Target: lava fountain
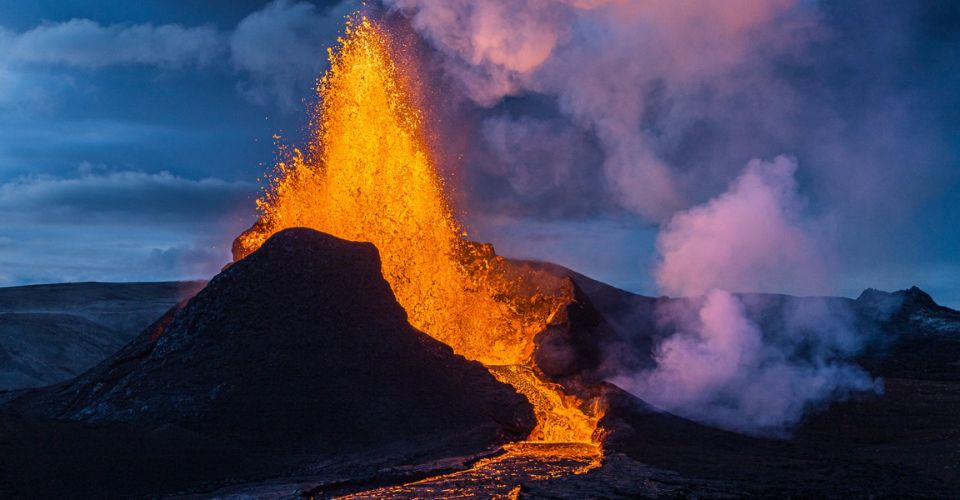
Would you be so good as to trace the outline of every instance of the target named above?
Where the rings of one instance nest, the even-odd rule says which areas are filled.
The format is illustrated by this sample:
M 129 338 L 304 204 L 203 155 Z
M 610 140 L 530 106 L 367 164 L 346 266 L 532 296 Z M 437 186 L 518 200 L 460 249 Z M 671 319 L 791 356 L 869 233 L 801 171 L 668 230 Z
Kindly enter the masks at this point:
M 239 259 L 255 250 L 274 233 L 289 227 L 309 227 L 344 239 L 374 243 L 381 255 L 383 272 L 413 326 L 452 347 L 461 356 L 484 363 L 499 380 L 511 384 L 533 404 L 539 423 L 529 438 L 533 441 L 595 443 L 599 410 L 564 392 L 558 385 L 543 381 L 532 361 L 534 339 L 572 299 L 572 287 L 564 279 L 517 266 L 496 255 L 490 246 L 471 242 L 453 214 L 426 138 L 426 121 L 413 70 L 415 64 L 400 64 L 408 56 L 384 27 L 365 17 L 349 22 L 336 50 L 329 49 L 330 70 L 318 82 L 319 100 L 311 126 L 315 133 L 307 148 L 287 150 L 285 160 L 278 163 L 264 196 L 256 201 L 261 216 L 256 224 L 237 238 L 234 244 L 234 258 Z

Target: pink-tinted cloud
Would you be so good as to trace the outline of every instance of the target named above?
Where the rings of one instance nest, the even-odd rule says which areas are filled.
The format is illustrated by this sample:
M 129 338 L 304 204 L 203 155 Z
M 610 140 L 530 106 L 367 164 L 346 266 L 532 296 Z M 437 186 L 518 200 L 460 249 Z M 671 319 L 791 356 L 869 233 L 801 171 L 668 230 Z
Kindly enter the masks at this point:
M 672 135 L 667 129 L 651 135 L 644 124 L 651 93 L 662 87 L 680 104 L 687 94 L 701 93 L 706 83 L 718 87 L 741 88 L 741 80 L 760 71 L 762 55 L 767 52 L 785 53 L 795 46 L 793 30 L 777 22 L 795 8 L 796 0 L 672 1 L 565 0 L 469 1 L 386 0 L 387 4 L 408 14 L 414 27 L 444 55 L 444 69 L 466 96 L 481 106 L 493 106 L 505 96 L 533 92 L 555 96 L 564 112 L 582 128 L 596 134 L 606 154 L 603 168 L 608 187 L 619 205 L 657 223 L 688 204 L 691 194 L 700 191 L 658 154 L 662 141 Z M 701 111 L 675 106 L 670 121 L 679 129 L 695 120 Z
M 747 314 L 742 300 L 728 291 L 784 290 L 817 291 L 828 283 L 826 257 L 830 252 L 816 232 L 817 222 L 807 215 L 795 181 L 796 160 L 781 156 L 771 162 L 751 161 L 726 192 L 701 205 L 675 215 L 659 234 L 657 248 L 661 258 L 655 277 L 665 293 L 704 296 L 661 310 L 661 324 L 676 330 L 656 347 L 656 368 L 637 372 L 624 372 L 613 381 L 647 401 L 681 415 L 734 430 L 763 434 L 787 432 L 812 405 L 857 391 L 874 390 L 880 386 L 864 370 L 843 360 L 859 352 L 867 336 L 855 329 L 844 312 L 814 297 L 774 311 L 784 331 L 766 332 Z M 771 298 L 753 296 L 753 302 L 776 302 Z
M 797 168 L 795 160 L 781 156 L 771 162 L 751 161 L 726 192 L 704 204 L 677 214 L 663 228 L 658 238 L 658 251 L 662 257 L 655 274 L 663 292 L 676 295 L 700 295 L 714 289 L 738 291 L 789 291 L 805 294 L 829 292 L 829 252 L 823 235 L 818 233 L 817 222 L 803 217 L 804 201 L 798 194 L 794 174 Z

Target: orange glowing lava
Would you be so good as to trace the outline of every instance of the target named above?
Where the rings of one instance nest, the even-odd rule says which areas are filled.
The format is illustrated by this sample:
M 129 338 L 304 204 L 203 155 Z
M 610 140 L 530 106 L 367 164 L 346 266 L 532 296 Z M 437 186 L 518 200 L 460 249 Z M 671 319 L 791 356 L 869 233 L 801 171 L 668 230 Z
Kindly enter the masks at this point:
M 380 251 L 384 276 L 415 327 L 452 347 L 458 354 L 487 365 L 499 380 L 512 384 L 534 404 L 539 424 L 530 439 L 564 442 L 593 442 L 599 414 L 552 384 L 543 382 L 532 367 L 533 339 L 572 298 L 572 289 L 565 280 L 514 265 L 495 255 L 490 246 L 470 242 L 460 224 L 455 220 L 425 137 L 425 121 L 411 77 L 413 64 L 397 64 L 403 55 L 383 27 L 366 18 L 347 23 L 346 36 L 340 39 L 338 50 L 329 50 L 330 69 L 318 84 L 319 97 L 313 142 L 304 150 L 292 149 L 287 160 L 278 164 L 269 191 L 257 202 L 261 216 L 256 225 L 236 239 L 234 251 L 237 260 L 255 250 L 272 234 L 288 227 L 309 227 L 349 240 L 372 242 Z

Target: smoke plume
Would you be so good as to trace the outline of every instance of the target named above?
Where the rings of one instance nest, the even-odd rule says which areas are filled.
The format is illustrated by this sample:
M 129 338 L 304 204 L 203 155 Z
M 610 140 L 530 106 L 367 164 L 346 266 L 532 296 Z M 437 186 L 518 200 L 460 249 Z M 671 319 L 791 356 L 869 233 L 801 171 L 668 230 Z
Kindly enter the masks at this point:
M 821 223 L 804 217 L 805 201 L 797 194 L 794 176 L 797 166 L 796 160 L 781 156 L 771 162 L 751 161 L 727 191 L 707 203 L 676 214 L 663 228 L 658 238 L 658 252 L 662 257 L 655 274 L 662 291 L 672 295 L 700 295 L 718 288 L 743 292 L 775 291 L 790 290 L 796 293 L 822 293 L 830 285 L 827 234 Z
M 471 145 L 444 154 L 461 159 L 477 202 L 468 204 L 473 214 L 566 221 L 572 229 L 583 219 L 611 215 L 660 227 L 654 276 L 662 293 L 691 297 L 661 311 L 661 327 L 673 333 L 659 345 L 653 370 L 623 369 L 617 382 L 655 404 L 698 420 L 749 432 L 780 432 L 795 424 L 807 409 L 853 391 L 870 390 L 877 383 L 848 361 L 863 347 L 867 334 L 857 331 L 843 303 L 818 298 L 786 303 L 744 292 L 818 294 L 852 293 L 875 283 L 840 282 L 858 274 L 877 280 L 876 263 L 898 260 L 899 270 L 916 264 L 898 242 L 921 209 L 937 214 L 936 198 L 951 189 L 960 192 L 959 176 L 946 170 L 953 146 L 943 139 L 944 104 L 958 102 L 945 75 L 954 74 L 959 44 L 943 33 L 922 28 L 950 9 L 860 0 L 836 4 L 790 0 L 491 0 L 382 0 L 387 7 L 402 14 L 430 47 L 428 65 L 441 73 L 447 125 L 466 122 Z M 914 279 L 901 271 L 896 280 Z
M 955 4 L 913 4 L 888 0 L 853 0 L 841 3 L 792 0 L 500 0 L 472 1 L 382 0 L 387 7 L 404 16 L 430 49 L 425 51 L 443 97 L 446 157 L 456 159 L 469 214 L 564 220 L 630 213 L 644 223 L 658 224 L 721 193 L 749 160 L 787 153 L 798 157 L 805 167 L 799 183 L 816 211 L 830 211 L 838 238 L 836 258 L 842 260 L 844 293 L 855 293 L 882 280 L 890 287 L 935 274 L 916 263 L 916 248 L 931 254 L 929 261 L 949 259 L 957 245 L 918 232 L 915 218 L 944 217 L 943 193 L 960 193 L 960 170 L 950 168 L 958 147 L 945 135 L 960 95 L 954 89 L 960 39 L 942 28 L 960 16 Z M 902 270 L 897 276 L 877 276 L 877 263 Z M 470 140 L 447 141 L 461 127 Z M 557 148 L 557 130 L 564 131 L 563 146 Z M 504 144 L 503 131 L 518 139 Z
M 617 377 L 614 382 L 647 401 L 678 414 L 729 429 L 762 434 L 787 432 L 810 407 L 854 392 L 877 389 L 881 386 L 860 368 L 846 360 L 860 352 L 868 337 L 854 327 L 851 314 L 842 303 L 814 297 L 784 301 L 778 296 L 748 295 L 742 299 L 727 290 L 756 291 L 772 286 L 781 289 L 789 282 L 802 289 L 817 290 L 829 282 L 822 239 L 817 237 L 817 221 L 804 216 L 804 200 L 796 193 L 796 161 L 780 156 L 772 162 L 752 161 L 726 192 L 703 205 L 676 214 L 657 237 L 661 260 L 655 276 L 665 293 L 702 297 L 663 307 L 658 311 L 661 328 L 675 331 L 656 347 L 654 368 Z M 766 317 L 770 330 L 765 332 L 758 322 Z M 757 314 L 748 315 L 747 304 Z
M 716 109 L 710 101 L 753 85 L 748 80 L 760 78 L 766 55 L 757 47 L 780 54 L 791 50 L 790 34 L 804 26 L 800 19 L 782 23 L 774 34 L 768 29 L 771 22 L 790 12 L 795 0 L 682 1 L 658 0 L 644 2 L 585 0 L 468 1 L 432 2 L 421 0 L 386 0 L 388 4 L 410 15 L 413 25 L 443 56 L 443 68 L 456 87 L 477 105 L 490 108 L 508 96 L 536 93 L 552 96 L 565 118 L 596 135 L 605 155 L 601 171 L 618 205 L 656 222 L 683 207 L 691 189 L 685 176 L 671 168 L 667 153 L 690 125 Z M 705 101 L 705 94 L 716 94 Z

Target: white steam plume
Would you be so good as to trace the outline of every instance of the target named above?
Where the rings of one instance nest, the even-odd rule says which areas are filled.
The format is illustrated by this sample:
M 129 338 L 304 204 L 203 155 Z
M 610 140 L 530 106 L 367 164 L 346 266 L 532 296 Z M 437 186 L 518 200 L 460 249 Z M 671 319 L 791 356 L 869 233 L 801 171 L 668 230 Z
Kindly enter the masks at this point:
M 613 381 L 639 397 L 679 415 L 734 430 L 763 434 L 787 432 L 811 406 L 855 392 L 878 389 L 880 384 L 847 359 L 859 352 L 867 338 L 855 329 L 845 309 L 824 299 L 806 298 L 777 307 L 774 299 L 755 295 L 742 299 L 726 290 L 756 290 L 768 286 L 788 286 L 786 280 L 805 290 L 815 290 L 826 281 L 825 253 L 815 236 L 814 223 L 802 217 L 803 200 L 799 197 L 793 177 L 797 163 L 783 156 L 769 162 L 752 161 L 727 192 L 702 205 L 675 215 L 657 239 L 662 258 L 656 277 L 665 293 L 704 296 L 658 310 L 662 326 L 676 331 L 657 346 L 654 369 L 619 376 Z M 746 312 L 745 301 L 778 316 L 777 331 L 764 331 Z

